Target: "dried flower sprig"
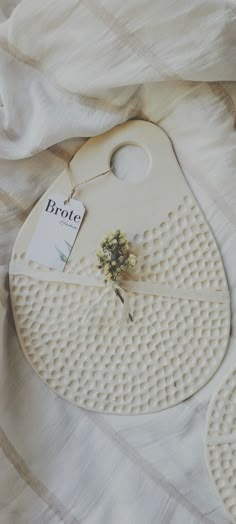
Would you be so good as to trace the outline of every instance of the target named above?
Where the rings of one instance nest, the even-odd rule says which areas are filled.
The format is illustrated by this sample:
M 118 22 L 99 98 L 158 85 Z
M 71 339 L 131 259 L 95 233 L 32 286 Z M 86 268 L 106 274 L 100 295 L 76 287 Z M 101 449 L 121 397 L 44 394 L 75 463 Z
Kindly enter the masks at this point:
M 117 296 L 118 296 L 122 303 L 124 303 L 124 299 L 120 292 L 120 282 L 123 274 L 131 271 L 135 269 L 137 262 L 137 258 L 135 254 L 131 252 L 126 234 L 122 232 L 118 229 L 105 237 L 101 244 L 101 250 L 97 252 L 97 266 L 105 277 L 105 283 L 111 283 Z M 133 320 L 131 314 L 129 314 L 130 320 Z
M 127 271 L 132 271 L 135 267 L 137 263 L 137 259 L 135 254 L 131 253 L 128 241 L 125 233 L 122 233 L 119 229 L 106 236 L 101 245 L 102 250 L 101 250 L 96 253 L 98 261 L 97 266 L 101 271 L 105 277 L 105 280 L 109 282 L 114 282 L 120 279 L 122 273 Z

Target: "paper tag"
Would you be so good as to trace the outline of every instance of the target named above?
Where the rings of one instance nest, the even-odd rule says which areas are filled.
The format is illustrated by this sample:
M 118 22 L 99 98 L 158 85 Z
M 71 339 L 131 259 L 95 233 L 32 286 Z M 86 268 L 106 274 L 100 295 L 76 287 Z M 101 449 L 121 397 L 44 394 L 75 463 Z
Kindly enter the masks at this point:
M 71 199 L 68 204 L 64 204 L 65 196 L 57 194 L 48 197 L 45 203 L 43 211 L 41 213 L 35 230 L 27 251 L 27 257 L 32 260 L 48 267 L 63 271 L 71 252 L 72 248 L 81 225 L 85 210 L 83 203 L 79 200 Z

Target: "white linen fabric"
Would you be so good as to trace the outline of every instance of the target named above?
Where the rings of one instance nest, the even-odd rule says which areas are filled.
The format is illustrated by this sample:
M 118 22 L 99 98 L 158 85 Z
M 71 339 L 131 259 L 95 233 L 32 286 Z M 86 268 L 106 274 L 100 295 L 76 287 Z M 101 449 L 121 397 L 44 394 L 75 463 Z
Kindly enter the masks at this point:
M 221 505 L 207 472 L 203 450 L 206 410 L 211 395 L 224 373 L 235 363 L 236 249 L 236 145 L 234 124 L 236 95 L 235 40 L 235 2 L 220 0 L 195 1 L 183 0 L 126 0 L 46 0 L 1 0 L 0 11 L 0 205 L 1 221 L 0 280 L 1 322 L 0 335 L 0 524 L 197 524 L 226 524 L 230 521 Z M 18 230 L 40 195 L 60 173 L 87 137 L 100 133 L 134 116 L 159 124 L 170 136 L 182 168 L 212 228 L 220 247 L 227 271 L 232 301 L 232 334 L 226 358 L 213 379 L 193 397 L 175 407 L 156 414 L 134 417 L 102 415 L 79 409 L 58 397 L 41 382 L 27 363 L 19 347 L 10 310 L 7 272 L 12 247 Z M 125 172 L 127 164 L 126 155 L 120 162 Z M 134 161 L 138 172 L 139 158 L 137 152 Z

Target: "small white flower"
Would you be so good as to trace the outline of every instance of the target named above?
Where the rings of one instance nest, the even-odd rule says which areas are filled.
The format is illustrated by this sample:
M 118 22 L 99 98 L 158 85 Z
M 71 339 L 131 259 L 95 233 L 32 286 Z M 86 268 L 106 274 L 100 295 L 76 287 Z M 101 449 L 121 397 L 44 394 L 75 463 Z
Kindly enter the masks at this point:
M 131 267 L 135 267 L 136 263 L 137 263 L 137 259 L 135 255 L 134 254 L 130 254 L 128 260 L 129 263 Z

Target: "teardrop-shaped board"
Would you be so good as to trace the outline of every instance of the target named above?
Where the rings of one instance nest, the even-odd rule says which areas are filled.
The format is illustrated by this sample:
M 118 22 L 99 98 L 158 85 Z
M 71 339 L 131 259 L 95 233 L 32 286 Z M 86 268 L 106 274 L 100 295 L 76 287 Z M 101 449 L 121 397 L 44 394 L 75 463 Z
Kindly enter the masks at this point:
M 83 201 L 87 211 L 69 260 L 63 273 L 64 282 L 52 269 L 48 281 L 48 269 L 27 259 L 26 252 L 38 220 L 50 194 L 55 193 L 67 196 L 71 188 L 65 171 L 42 197 L 30 214 L 15 241 L 10 268 L 10 293 L 16 328 L 23 352 L 35 371 L 55 392 L 81 407 L 106 413 L 135 414 L 158 411 L 182 401 L 193 394 L 207 382 L 219 367 L 227 347 L 230 327 L 230 306 L 228 286 L 220 254 L 212 233 L 182 173 L 168 137 L 158 126 L 142 121 L 129 121 L 98 137 L 89 139 L 71 161 L 71 172 L 77 184 L 109 169 L 112 155 L 117 148 L 130 143 L 144 148 L 149 158 L 149 167 L 144 179 L 135 184 L 121 180 L 111 172 L 84 184 L 79 189 L 78 198 Z M 149 288 L 149 293 L 131 291 L 129 300 L 134 322 L 121 323 L 122 307 L 113 290 L 85 285 L 80 281 L 96 274 L 96 251 L 105 235 L 118 228 L 126 232 L 139 260 L 138 285 Z
M 221 383 L 212 398 L 208 408 L 207 419 L 206 450 L 206 456 L 209 472 L 221 500 L 231 518 L 232 522 L 236 523 L 236 367 L 234 367 Z

